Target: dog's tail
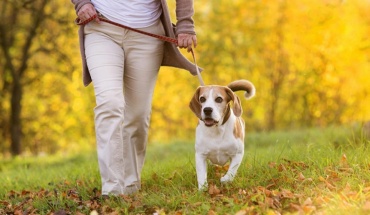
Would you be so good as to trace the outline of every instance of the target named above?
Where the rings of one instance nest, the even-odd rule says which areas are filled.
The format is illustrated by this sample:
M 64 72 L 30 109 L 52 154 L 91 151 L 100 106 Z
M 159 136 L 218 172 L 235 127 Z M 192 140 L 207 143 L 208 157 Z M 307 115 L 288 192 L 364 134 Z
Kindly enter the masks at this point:
M 255 95 L 256 91 L 254 86 L 250 81 L 246 80 L 239 80 L 231 82 L 228 86 L 233 92 L 238 91 L 245 91 L 245 93 L 244 95 L 246 99 L 250 99 L 251 98 Z

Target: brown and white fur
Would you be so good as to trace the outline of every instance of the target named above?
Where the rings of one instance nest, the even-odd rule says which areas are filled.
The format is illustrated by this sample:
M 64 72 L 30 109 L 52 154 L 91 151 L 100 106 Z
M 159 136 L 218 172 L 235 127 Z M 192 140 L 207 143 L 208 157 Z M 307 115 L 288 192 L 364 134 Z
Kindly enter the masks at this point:
M 231 83 L 227 86 L 212 85 L 202 86 L 198 87 L 190 103 L 190 108 L 195 114 L 199 118 L 199 122 L 196 131 L 195 151 L 197 180 L 199 190 L 207 188 L 207 158 L 214 164 L 223 166 L 230 160 L 229 170 L 221 179 L 221 183 L 232 182 L 242 161 L 244 153 L 244 145 L 245 125 L 244 121 L 241 117 L 242 111 L 241 103 L 239 97 L 233 92 L 241 90 L 246 91 L 245 98 L 250 100 L 255 94 L 255 88 L 253 84 L 246 80 L 238 80 Z M 231 102 L 233 103 L 231 108 Z

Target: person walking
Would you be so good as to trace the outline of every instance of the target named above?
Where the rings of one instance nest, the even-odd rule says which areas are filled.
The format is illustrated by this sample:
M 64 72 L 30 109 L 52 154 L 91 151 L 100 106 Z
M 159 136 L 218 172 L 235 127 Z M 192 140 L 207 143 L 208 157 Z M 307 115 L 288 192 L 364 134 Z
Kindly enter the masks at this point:
M 182 55 L 178 48 L 185 48 L 189 50 L 197 45 L 194 22 L 192 17 L 194 13 L 193 0 L 176 0 L 176 26 L 172 25 L 166 0 L 70 0 L 74 5 L 78 19 L 82 22 L 91 19 L 95 19 L 79 29 L 80 48 L 83 68 L 83 82 L 86 87 L 93 82 L 96 104 L 94 109 L 95 119 L 94 117 L 99 168 L 101 177 L 103 196 L 109 195 L 132 194 L 141 190 L 141 172 L 144 164 L 151 111 L 152 97 L 160 66 L 170 66 L 188 70 L 191 74 L 196 75 L 196 67 Z M 104 22 L 100 21 L 100 16 L 120 24 L 154 34 L 177 38 L 178 46 L 161 40 Z

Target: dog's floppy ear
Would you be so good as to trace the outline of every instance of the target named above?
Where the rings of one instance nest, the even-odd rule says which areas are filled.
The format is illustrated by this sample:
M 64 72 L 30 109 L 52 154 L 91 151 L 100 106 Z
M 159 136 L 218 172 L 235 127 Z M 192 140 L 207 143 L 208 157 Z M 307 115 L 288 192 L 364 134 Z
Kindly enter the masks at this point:
M 190 109 L 192 110 L 199 119 L 201 119 L 201 105 L 199 101 L 199 98 L 201 87 L 198 87 L 189 104 Z
M 236 116 L 239 117 L 241 116 L 243 111 L 242 112 L 241 102 L 238 96 L 234 93 L 233 92 L 235 99 L 234 97 L 233 104 L 233 111 Z
M 232 107 L 233 113 L 236 115 L 234 116 L 240 117 L 242 113 L 242 111 L 241 102 L 239 98 L 230 88 L 226 87 L 225 88 L 226 92 L 233 102 L 233 109 Z

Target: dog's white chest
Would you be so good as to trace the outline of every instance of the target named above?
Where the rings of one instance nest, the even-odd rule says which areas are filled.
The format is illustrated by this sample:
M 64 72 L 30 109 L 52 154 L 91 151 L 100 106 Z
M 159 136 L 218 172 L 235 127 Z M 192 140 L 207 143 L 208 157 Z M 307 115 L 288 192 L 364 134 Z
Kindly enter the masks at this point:
M 199 126 L 197 130 L 195 149 L 197 153 L 200 153 L 207 158 L 213 163 L 219 165 L 224 165 L 233 157 L 237 154 L 243 153 L 244 149 L 244 144 L 242 140 L 235 137 L 232 131 L 226 130 L 223 128 L 206 128 Z

